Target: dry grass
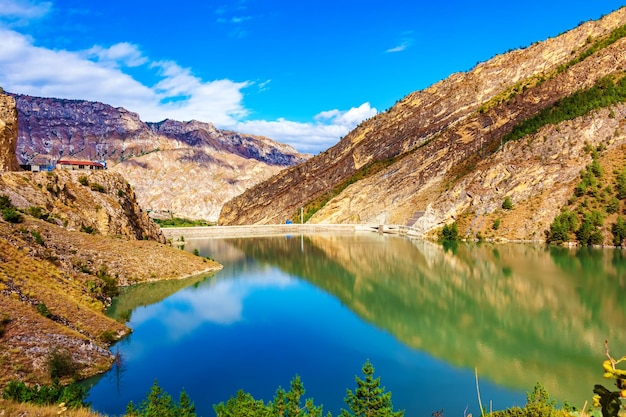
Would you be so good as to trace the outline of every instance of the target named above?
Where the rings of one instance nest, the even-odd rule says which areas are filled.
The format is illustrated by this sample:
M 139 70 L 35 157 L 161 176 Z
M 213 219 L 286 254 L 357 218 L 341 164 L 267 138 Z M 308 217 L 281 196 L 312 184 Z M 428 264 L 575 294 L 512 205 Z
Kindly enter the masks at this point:
M 56 349 L 67 351 L 82 368 L 81 375 L 87 377 L 104 371 L 110 367 L 113 357 L 107 348 L 110 342 L 126 335 L 129 331 L 126 326 L 104 315 L 108 296 L 94 288 L 94 283 L 101 282 L 97 273 L 103 269 L 121 285 L 167 279 L 176 279 L 217 269 L 220 264 L 153 241 L 132 241 L 71 231 L 25 215 L 25 222 L 15 225 L 0 220 L 0 317 L 7 320 L 0 339 L 0 388 L 11 379 L 18 379 L 30 383 L 49 383 L 50 379 L 46 364 L 49 352 Z M 37 309 L 43 303 L 49 312 L 48 318 Z M 44 242 L 42 246 L 33 236 L 32 231 L 38 232 Z
M 60 410 L 61 410 L 59 406 L 53 406 L 41 407 L 28 404 L 17 403 L 0 399 L 0 417 L 83 417 L 102 417 L 102 415 L 94 412 L 87 408 L 83 408 L 75 410 L 67 410 L 59 414 Z

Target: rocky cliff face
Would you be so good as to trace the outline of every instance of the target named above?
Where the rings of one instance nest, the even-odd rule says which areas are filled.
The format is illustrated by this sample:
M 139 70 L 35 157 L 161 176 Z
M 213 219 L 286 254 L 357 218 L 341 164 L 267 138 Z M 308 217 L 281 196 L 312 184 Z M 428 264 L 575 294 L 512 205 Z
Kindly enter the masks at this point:
M 0 93 L 0 172 L 19 170 L 19 165 L 15 154 L 16 150 L 18 134 L 17 123 L 17 112 L 15 101 L 12 97 Z
M 576 91 L 589 87 L 608 74 L 620 74 L 626 67 L 626 40 L 622 38 L 606 47 L 596 47 L 614 30 L 626 24 L 626 10 L 622 9 L 595 22 L 588 22 L 558 37 L 495 57 L 466 73 L 456 74 L 424 90 L 410 94 L 389 110 L 363 123 L 343 139 L 338 145 L 300 165 L 289 169 L 249 190 L 224 206 L 220 218 L 220 224 L 282 223 L 315 199 L 329 201 L 311 218 L 311 222 L 365 223 L 394 223 L 414 226 L 424 234 L 466 213 L 493 213 L 506 194 L 518 202 L 531 202 L 538 192 L 550 197 L 551 202 L 535 210 L 544 216 L 539 223 L 535 217 L 521 230 L 511 230 L 507 237 L 536 238 L 542 234 L 546 221 L 558 214 L 557 207 L 566 203 L 577 174 L 591 159 L 583 150 L 584 142 L 602 143 L 612 150 L 619 149 L 622 141 L 619 112 L 598 111 L 581 119 L 548 129 L 531 138 L 508 144 L 500 150 L 500 141 L 514 126 Z M 566 127 L 570 135 L 565 138 L 561 132 Z M 514 161 L 505 155 L 516 155 Z
M 302 162 L 308 158 L 289 146 L 277 143 L 266 138 L 217 129 L 212 124 L 195 121 L 185 122 L 167 120 L 157 123 L 143 123 L 137 114 L 100 103 L 75 100 L 66 100 L 15 95 L 19 116 L 19 137 L 16 151 L 21 162 L 25 163 L 42 158 L 72 158 L 107 161 L 110 168 L 122 174 L 135 189 L 139 203 L 147 209 L 167 212 L 181 217 L 216 220 L 222 204 L 247 188 L 289 166 Z
M 24 173 L 5 173 L 0 176 L 0 193 L 8 196 L 14 206 L 25 211 L 32 207 L 38 207 L 42 217 L 69 230 L 86 231 L 90 233 L 135 240 L 154 240 L 165 244 L 165 239 L 159 228 L 137 203 L 134 192 L 129 184 L 117 173 L 103 171 L 89 172 L 56 170 L 52 172 Z

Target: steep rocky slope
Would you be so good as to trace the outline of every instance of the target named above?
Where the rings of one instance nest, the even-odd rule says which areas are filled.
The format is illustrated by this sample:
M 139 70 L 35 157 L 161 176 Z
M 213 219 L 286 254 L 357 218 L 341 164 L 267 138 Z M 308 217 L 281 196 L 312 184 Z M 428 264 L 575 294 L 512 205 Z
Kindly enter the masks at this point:
M 526 48 L 497 56 L 465 73 L 458 73 L 424 90 L 410 94 L 389 110 L 363 123 L 331 149 L 258 185 L 224 205 L 220 218 L 220 224 L 281 223 L 296 216 L 302 206 L 312 215 L 311 222 L 365 223 L 394 223 L 414 226 L 422 235 L 464 215 L 493 212 L 508 194 L 516 203 L 516 207 L 542 205 L 530 213 L 523 213 L 529 220 L 523 228 L 503 228 L 499 235 L 511 238 L 535 239 L 541 236 L 546 226 L 571 194 L 577 174 L 592 158 L 583 151 L 585 140 L 598 145 L 601 141 L 611 152 L 619 150 L 624 138 L 621 132 L 622 105 L 611 111 L 596 111 L 578 120 L 564 123 L 500 148 L 501 140 L 519 123 L 530 118 L 575 92 L 590 87 L 607 75 L 614 74 L 619 78 L 626 67 L 626 38 L 610 43 L 604 40 L 626 23 L 626 9 L 621 9 L 597 21 L 587 22 L 564 34 Z M 548 202 L 538 199 L 539 194 L 550 197 Z
M 45 159 L 73 158 L 95 160 L 106 160 L 111 169 L 122 174 L 134 188 L 140 204 L 147 209 L 166 212 L 182 217 L 217 220 L 222 204 L 247 188 L 287 167 L 304 161 L 309 156 L 300 154 L 294 149 L 266 138 L 217 129 L 212 124 L 195 121 L 183 122 L 167 120 L 157 123 L 144 123 L 136 113 L 95 102 L 15 95 L 19 116 L 18 159 L 23 163 Z
M 17 379 L 31 383 L 49 383 L 51 378 L 50 361 L 53 356 L 67 358 L 81 378 L 107 370 L 115 358 L 108 349 L 109 344 L 130 332 L 125 324 L 106 317 L 104 312 L 118 286 L 201 274 L 220 269 L 217 263 L 162 244 L 165 240 L 160 230 L 138 205 L 131 187 L 119 174 L 104 171 L 90 173 L 58 171 L 37 173 L 23 172 L 0 172 L 0 366 L 0 388 L 10 379 Z M 0 126 L 16 125 L 15 102 L 0 98 Z M 14 159 L 17 130 L 12 129 L 7 140 L 0 144 L 0 153 Z M 64 382 L 72 375 L 62 375 Z
M 11 171 L 17 170 L 19 166 L 15 153 L 15 149 L 17 144 L 17 112 L 14 99 L 6 95 L 0 94 L 0 172 Z

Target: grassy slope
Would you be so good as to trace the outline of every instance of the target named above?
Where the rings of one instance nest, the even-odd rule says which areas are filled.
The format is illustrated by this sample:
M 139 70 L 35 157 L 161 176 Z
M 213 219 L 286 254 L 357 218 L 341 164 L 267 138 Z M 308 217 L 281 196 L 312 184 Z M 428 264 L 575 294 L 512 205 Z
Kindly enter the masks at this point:
M 49 351 L 56 348 L 70 351 L 84 366 L 82 374 L 86 376 L 106 370 L 112 359 L 106 350 L 108 343 L 128 333 L 126 326 L 105 316 L 104 312 L 108 297 L 100 290 L 102 282 L 98 274 L 106 266 L 109 275 L 124 283 L 146 282 L 158 279 L 173 279 L 217 269 L 219 265 L 206 259 L 151 241 L 128 241 L 67 230 L 25 215 L 25 222 L 15 225 L 0 219 L 0 315 L 7 322 L 0 340 L 0 361 L 3 371 L 0 375 L 0 387 L 13 377 L 32 383 L 49 383 L 45 360 Z M 47 318 L 39 313 L 37 308 L 43 302 L 50 314 Z M 33 230 L 41 235 L 42 245 L 33 236 Z

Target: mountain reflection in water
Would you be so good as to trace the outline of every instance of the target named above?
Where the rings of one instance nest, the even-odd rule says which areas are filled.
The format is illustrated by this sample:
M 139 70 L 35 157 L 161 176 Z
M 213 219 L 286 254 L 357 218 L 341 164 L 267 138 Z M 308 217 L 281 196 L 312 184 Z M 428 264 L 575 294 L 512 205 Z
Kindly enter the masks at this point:
M 369 234 L 340 236 L 328 235 L 303 236 L 304 246 L 296 239 L 267 238 L 261 239 L 229 239 L 228 242 L 256 260 L 272 264 L 291 274 L 301 277 L 332 294 L 365 320 L 387 330 L 405 344 L 463 368 L 478 368 L 480 375 L 502 385 L 527 391 L 540 381 L 555 398 L 572 401 L 590 397 L 593 384 L 602 380 L 600 364 L 604 353 L 604 340 L 608 339 L 616 354 L 626 353 L 626 255 L 620 250 L 550 248 L 538 245 L 459 245 L 449 250 L 431 242 Z
M 213 277 L 195 277 L 186 281 L 164 282 L 130 288 L 113 304 L 112 315 L 132 314 L 133 335 L 118 345 L 127 366 L 120 372 L 112 371 L 95 383 L 88 399 L 98 411 L 121 414 L 129 400 L 141 401 L 154 379 L 175 397 L 183 386 L 195 402 L 201 416 L 214 415 L 212 405 L 235 394 L 241 388 L 259 398 L 270 400 L 279 384 L 286 388 L 294 374 L 299 373 L 310 397 L 337 416 L 347 388 L 354 388 L 354 376 L 367 358 L 371 359 L 384 385 L 393 392 L 394 405 L 410 414 L 427 416 L 444 407 L 446 415 L 478 414 L 473 370 L 477 367 L 484 404 L 493 399 L 495 408 L 524 403 L 525 393 L 540 381 L 556 399 L 579 405 L 591 398 L 593 385 L 601 381 L 605 338 L 616 355 L 626 354 L 626 337 L 621 331 L 626 323 L 626 260 L 621 250 L 572 250 L 525 245 L 458 245 L 448 248 L 427 242 L 369 233 L 340 235 L 282 236 L 230 239 L 187 239 L 186 249 L 215 259 L 225 267 Z

